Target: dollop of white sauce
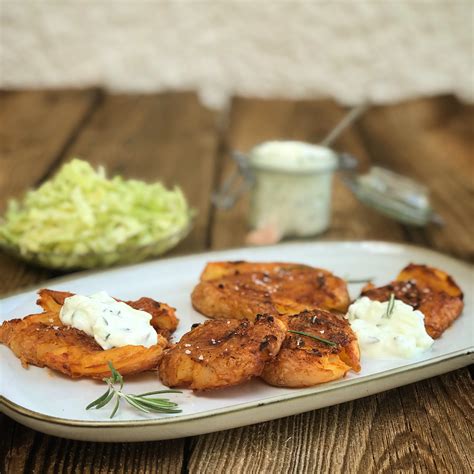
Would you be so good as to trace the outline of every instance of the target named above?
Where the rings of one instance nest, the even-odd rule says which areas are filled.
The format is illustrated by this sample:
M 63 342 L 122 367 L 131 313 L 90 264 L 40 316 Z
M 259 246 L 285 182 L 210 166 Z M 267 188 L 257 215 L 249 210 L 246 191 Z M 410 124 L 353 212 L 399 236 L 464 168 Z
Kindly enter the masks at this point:
M 424 316 L 422 312 L 415 310 L 409 305 L 399 300 L 394 300 L 393 310 L 387 315 L 388 302 L 381 302 L 372 300 L 367 297 L 361 297 L 349 307 L 347 317 L 353 330 L 357 335 L 362 354 L 368 357 L 381 359 L 404 358 L 412 358 L 419 355 L 431 347 L 434 341 L 426 332 L 424 324 Z
M 158 342 L 158 335 L 150 323 L 152 316 L 147 312 L 135 309 L 123 302 L 119 302 L 108 295 L 104 290 L 90 296 L 75 295 L 66 298 L 60 312 L 60 320 L 64 324 L 78 329 L 93 337 L 104 350 L 129 345 L 141 345 L 147 347 L 154 345 Z

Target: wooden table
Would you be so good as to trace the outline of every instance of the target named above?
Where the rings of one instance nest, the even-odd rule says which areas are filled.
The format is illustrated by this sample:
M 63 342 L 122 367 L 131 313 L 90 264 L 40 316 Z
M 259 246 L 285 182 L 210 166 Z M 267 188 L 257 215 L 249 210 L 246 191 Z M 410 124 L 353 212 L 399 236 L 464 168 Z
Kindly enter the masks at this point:
M 210 207 L 209 195 L 231 168 L 228 151 L 232 149 L 248 150 L 251 146 L 266 139 L 283 138 L 318 142 L 343 114 L 344 109 L 331 100 L 306 101 L 233 99 L 227 113 L 218 114 L 203 107 L 194 93 L 172 93 L 148 95 L 107 95 L 96 89 L 79 91 L 46 91 L 10 92 L 0 93 L 0 207 L 4 208 L 6 199 L 46 180 L 68 157 L 75 156 L 106 165 L 110 173 L 180 184 L 199 214 L 192 234 L 172 254 L 194 252 L 242 245 L 245 230 L 245 199 L 229 212 L 216 211 Z M 37 433 L 0 414 L 0 472 L 146 472 L 346 472 L 473 472 L 472 381 L 467 368 L 445 375 L 363 399 L 267 423 L 186 439 L 130 444 L 87 443 L 60 439 Z M 381 164 L 425 182 L 432 190 L 434 205 L 446 221 L 446 226 L 419 230 L 395 223 L 360 204 L 337 180 L 331 229 L 321 239 L 376 239 L 416 243 L 471 261 L 474 254 L 473 210 L 473 107 L 464 105 L 450 95 L 371 109 L 360 122 L 337 141 L 336 148 L 354 153 L 365 167 L 370 163 Z M 0 292 L 6 293 L 39 283 L 55 275 L 0 254 Z

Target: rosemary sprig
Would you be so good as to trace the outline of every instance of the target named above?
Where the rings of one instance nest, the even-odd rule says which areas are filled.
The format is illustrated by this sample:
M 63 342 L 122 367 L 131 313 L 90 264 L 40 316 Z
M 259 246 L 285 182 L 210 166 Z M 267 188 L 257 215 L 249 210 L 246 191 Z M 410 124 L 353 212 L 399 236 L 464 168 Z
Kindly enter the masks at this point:
M 182 411 L 177 404 L 164 398 L 151 398 L 148 396 L 153 395 L 167 393 L 183 393 L 176 390 L 165 390 L 149 392 L 137 395 L 133 394 L 126 394 L 122 391 L 124 383 L 122 375 L 118 372 L 109 360 L 108 365 L 111 371 L 111 377 L 102 379 L 108 386 L 107 391 L 100 397 L 87 406 L 86 410 L 93 409 L 100 409 L 109 403 L 116 396 L 115 404 L 110 416 L 110 419 L 114 417 L 118 410 L 120 405 L 121 399 L 124 399 L 128 404 L 141 411 L 147 413 L 155 412 L 166 413 L 178 413 Z M 119 383 L 119 389 L 115 386 Z
M 366 283 L 370 282 L 375 278 L 370 277 L 369 278 L 351 279 L 347 278 L 345 279 L 348 284 L 355 284 Z
M 386 312 L 384 317 L 388 319 L 390 318 L 393 312 L 395 304 L 395 297 L 394 293 L 391 293 L 388 303 Z
M 312 334 L 301 331 L 292 330 L 288 330 L 288 332 L 301 335 L 304 336 L 309 337 L 316 340 L 320 342 L 322 342 L 331 346 L 337 346 L 337 344 L 329 340 L 322 338 L 318 336 L 312 335 Z

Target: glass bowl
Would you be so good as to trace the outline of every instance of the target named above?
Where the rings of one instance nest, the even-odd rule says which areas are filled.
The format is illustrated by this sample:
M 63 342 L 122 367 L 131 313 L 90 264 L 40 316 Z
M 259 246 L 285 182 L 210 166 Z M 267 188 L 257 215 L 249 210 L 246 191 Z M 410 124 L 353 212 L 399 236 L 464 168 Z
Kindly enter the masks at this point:
M 73 270 L 101 268 L 115 265 L 137 263 L 145 260 L 149 258 L 161 255 L 174 247 L 186 237 L 190 232 L 193 226 L 194 216 L 190 215 L 185 226 L 173 233 L 165 237 L 145 245 L 137 246 L 126 245 L 118 248 L 112 252 L 106 252 L 98 253 L 90 252 L 79 254 L 54 253 L 23 251 L 18 247 L 0 242 L 0 247 L 4 252 L 29 263 L 48 269 L 61 270 Z

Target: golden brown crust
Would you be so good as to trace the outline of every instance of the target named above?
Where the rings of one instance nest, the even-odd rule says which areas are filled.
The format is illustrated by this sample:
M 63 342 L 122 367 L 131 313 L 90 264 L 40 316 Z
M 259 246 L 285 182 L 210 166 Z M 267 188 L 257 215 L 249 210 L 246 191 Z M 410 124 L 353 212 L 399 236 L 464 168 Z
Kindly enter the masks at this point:
M 176 315 L 174 308 L 165 303 L 159 302 L 147 297 L 141 297 L 140 299 L 133 301 L 125 301 L 125 303 L 137 310 L 147 311 L 152 317 L 150 324 L 154 327 L 157 332 L 167 338 L 176 330 L 179 320 Z
M 398 281 L 411 281 L 415 283 L 419 289 L 423 289 L 427 288 L 434 292 L 443 292 L 451 296 L 458 297 L 462 300 L 463 298 L 463 294 L 460 288 L 450 275 L 443 271 L 436 268 L 421 264 L 415 264 L 411 263 L 400 272 L 396 279 Z
M 199 391 L 217 389 L 240 384 L 262 373 L 265 363 L 277 354 L 285 335 L 285 325 L 277 319 L 270 316 L 260 316 L 253 322 L 246 320 L 211 320 L 199 325 L 183 336 L 177 344 L 166 350 L 159 366 L 159 375 L 163 383 L 170 387 L 184 387 Z
M 459 317 L 463 309 L 463 293 L 451 276 L 441 270 L 424 265 L 410 264 L 401 271 L 396 280 L 387 285 L 376 288 L 372 285 L 363 288 L 361 295 L 377 301 L 387 301 L 393 292 L 395 297 L 423 313 L 425 317 L 425 327 L 428 334 L 435 339 L 440 337 L 445 330 Z
M 206 316 L 217 319 L 222 318 L 254 319 L 257 314 L 269 314 L 275 316 L 283 314 L 295 314 L 307 309 L 321 308 L 335 311 L 346 312 L 349 302 L 346 282 L 325 270 L 299 264 L 287 263 L 256 263 L 240 262 L 214 262 L 207 265 L 202 273 L 200 282 L 194 289 L 191 297 L 194 308 Z
M 347 320 L 336 314 L 321 310 L 312 310 L 281 318 L 286 322 L 288 330 L 304 332 L 327 340 L 337 344 L 333 346 L 304 335 L 288 333 L 277 356 L 266 364 L 262 377 L 268 384 L 284 387 L 307 387 L 341 378 L 350 370 L 360 371 L 360 354 L 356 336 L 353 332 Z
M 143 297 L 135 301 L 125 301 L 125 303 L 137 310 L 142 310 L 147 312 L 152 315 L 151 324 L 157 332 L 165 337 L 169 337 L 177 328 L 179 321 L 174 310 L 176 309 L 164 303 L 159 302 L 147 297 Z M 38 290 L 37 304 L 42 307 L 45 311 L 59 312 L 66 298 L 74 295 L 74 293 L 45 289 Z M 117 301 L 123 301 L 116 298 Z
M 57 312 L 46 312 L 41 314 L 28 316 L 22 319 L 16 319 L 4 322 L 0 327 L 0 341 L 8 346 L 21 361 L 24 366 L 31 364 L 41 367 L 49 367 L 73 378 L 81 377 L 102 378 L 110 375 L 109 360 L 114 366 L 123 376 L 156 368 L 168 341 L 158 334 L 158 344 L 148 348 L 141 346 L 127 346 L 104 350 L 89 336 L 82 331 L 62 325 Z
M 74 293 L 43 289 L 38 292 L 39 296 L 37 303 L 44 309 L 44 313 L 31 315 L 24 318 L 5 321 L 0 327 L 0 342 L 6 344 L 22 362 L 24 366 L 31 364 L 56 370 L 74 378 L 81 377 L 102 378 L 110 375 L 109 360 L 123 376 L 156 368 L 168 342 L 165 337 L 176 328 L 178 320 L 173 309 L 164 303 L 159 303 L 149 298 L 141 298 L 136 301 L 126 302 L 132 307 L 149 312 L 152 316 L 151 324 L 158 333 L 158 343 L 150 348 L 132 345 L 105 350 L 98 345 L 92 337 L 79 330 L 63 325 L 59 317 L 59 313 L 65 299 Z

